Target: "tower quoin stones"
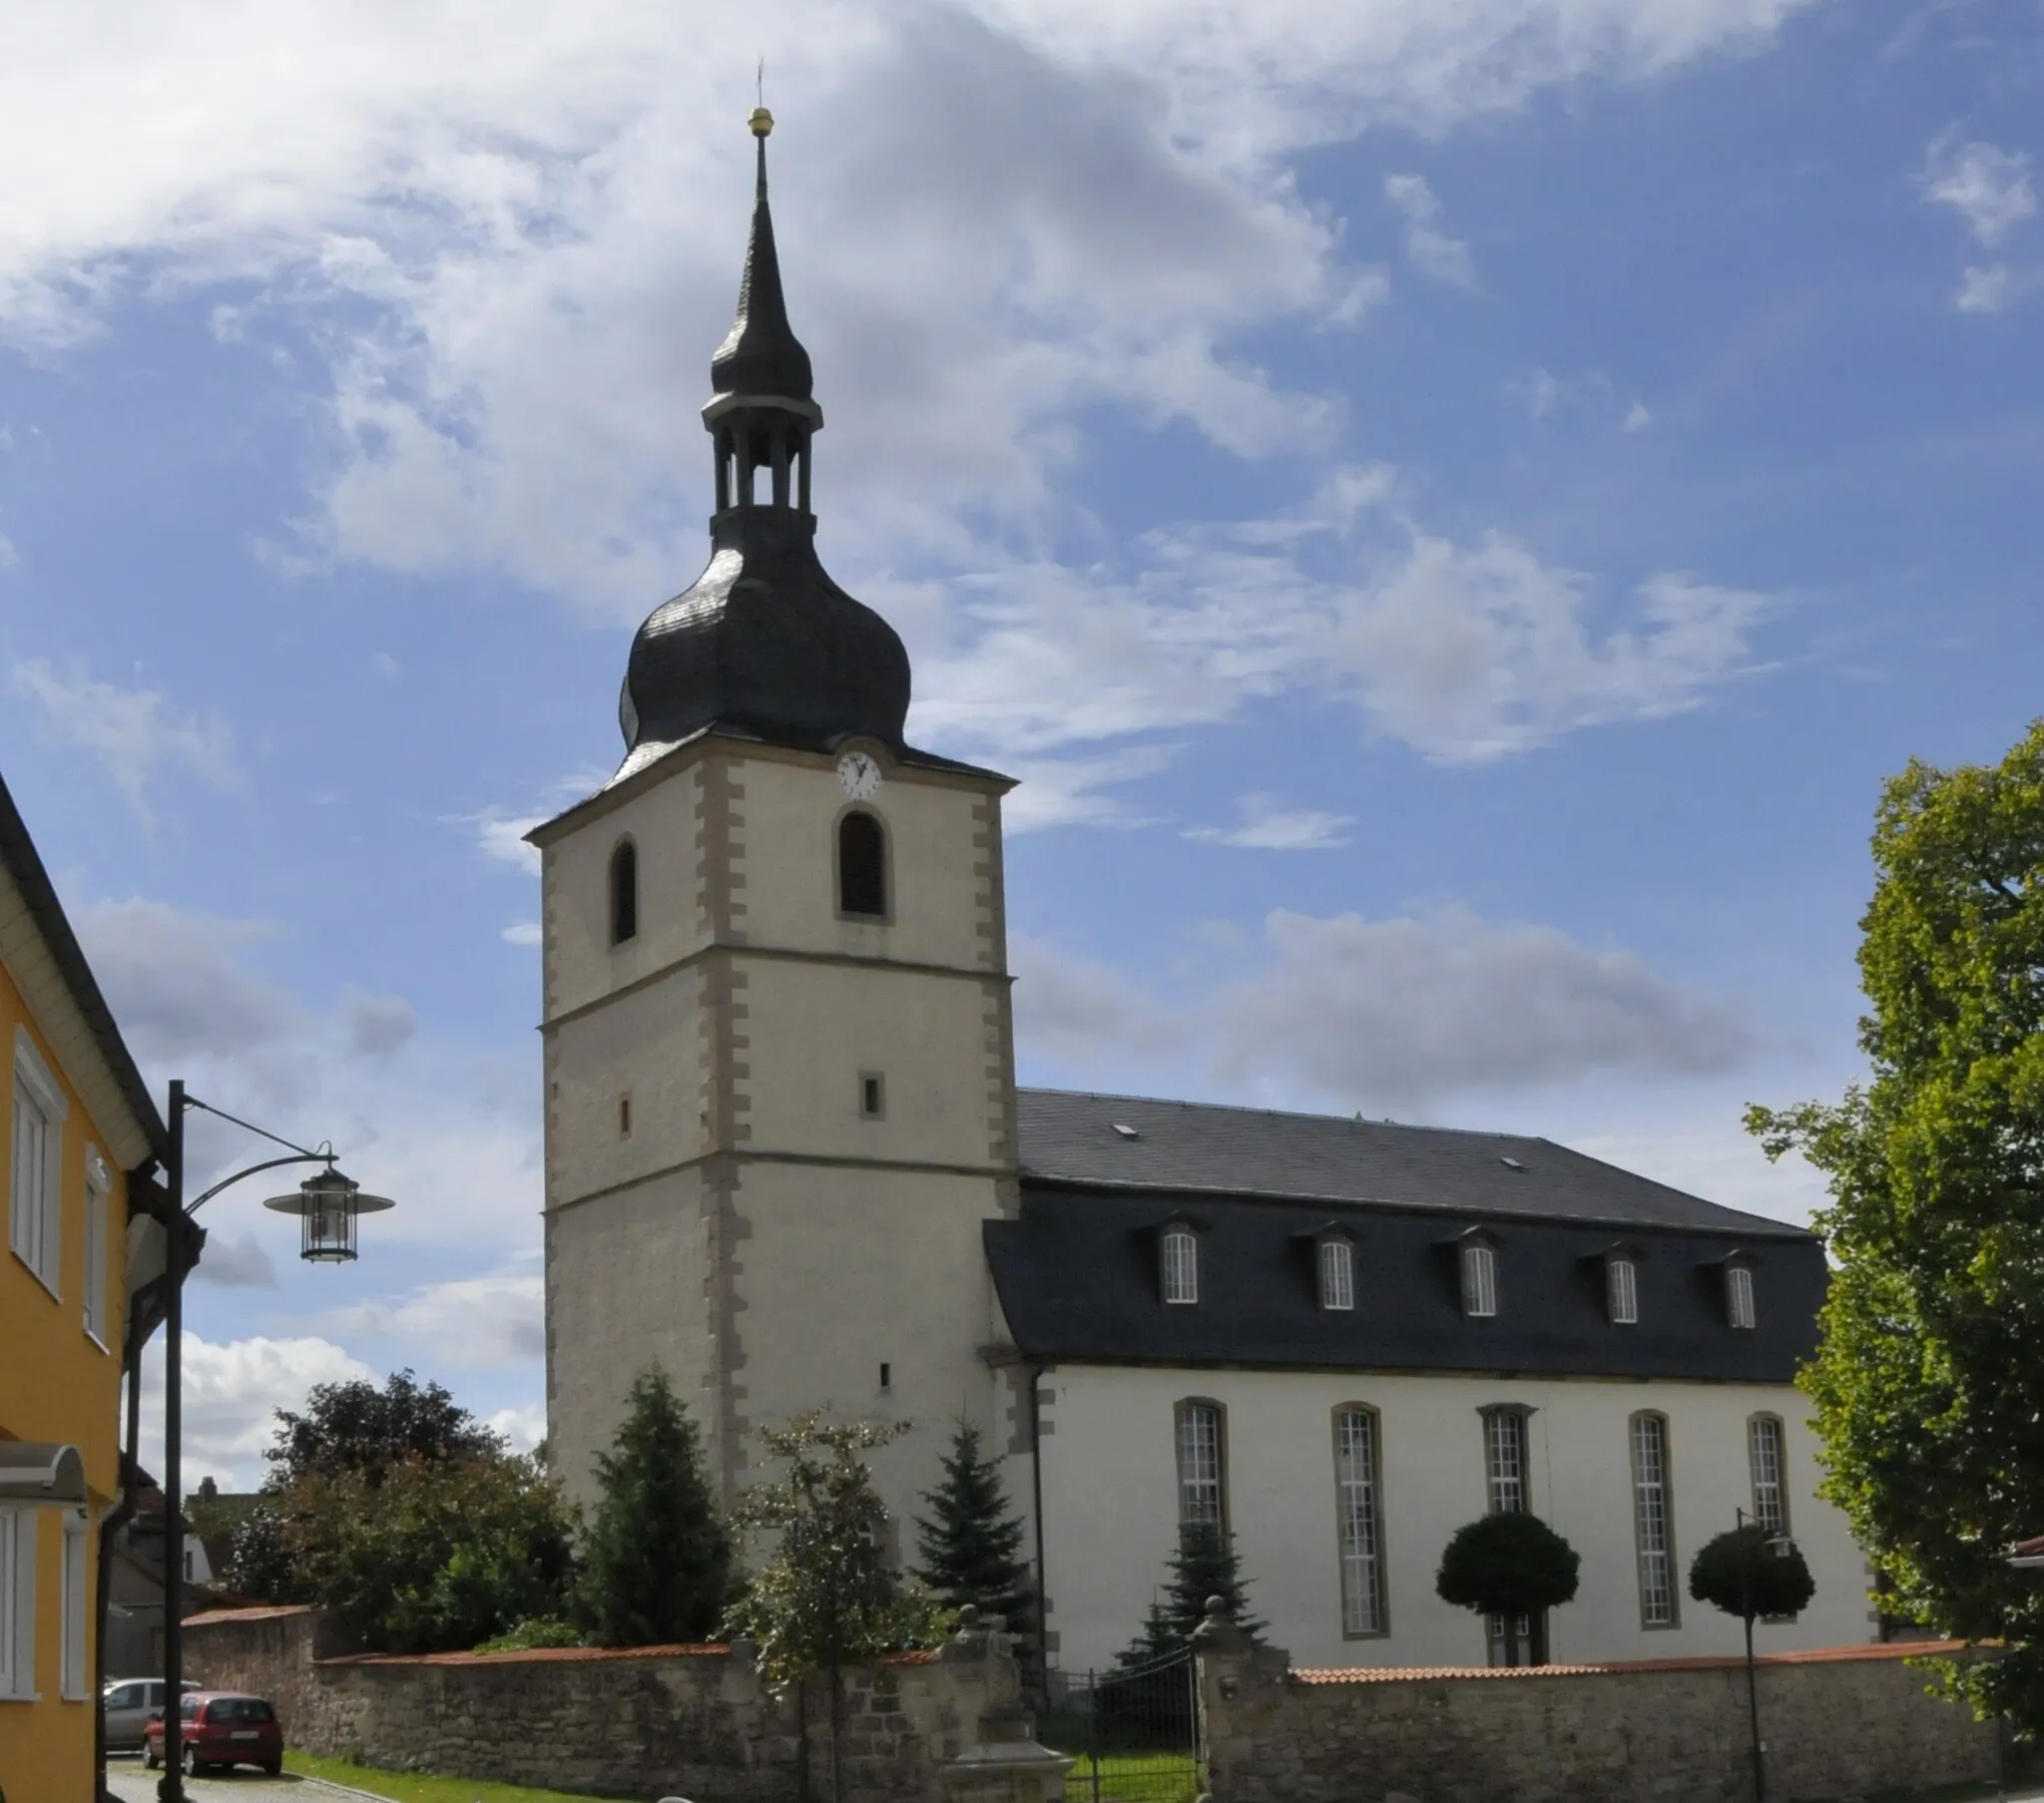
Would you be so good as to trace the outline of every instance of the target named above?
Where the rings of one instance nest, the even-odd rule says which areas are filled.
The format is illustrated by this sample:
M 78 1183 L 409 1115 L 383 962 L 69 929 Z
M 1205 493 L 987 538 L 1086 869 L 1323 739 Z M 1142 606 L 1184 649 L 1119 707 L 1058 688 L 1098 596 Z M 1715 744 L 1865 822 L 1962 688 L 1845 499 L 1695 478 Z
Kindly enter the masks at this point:
M 530 834 L 542 857 L 547 1404 L 551 1454 L 572 1498 L 594 1502 L 593 1459 L 611 1444 L 635 1376 L 657 1361 L 696 1413 L 725 1503 L 752 1475 L 758 1429 L 807 1409 L 915 1422 L 919 1430 L 875 1456 L 875 1472 L 897 1520 L 912 1513 L 958 1417 L 994 1431 L 995 1385 L 984 1351 L 998 1336 L 981 1223 L 1015 1210 L 1014 1081 L 1002 883 L 1001 800 L 1010 779 L 908 745 L 909 661 L 893 629 L 833 583 L 816 558 L 810 458 L 821 424 L 808 357 L 786 317 L 766 189 L 765 109 L 754 114 L 759 180 L 736 321 L 712 360 L 712 397 L 702 410 L 716 464 L 710 563 L 692 586 L 651 613 L 633 641 L 619 705 L 626 756 L 604 787 Z

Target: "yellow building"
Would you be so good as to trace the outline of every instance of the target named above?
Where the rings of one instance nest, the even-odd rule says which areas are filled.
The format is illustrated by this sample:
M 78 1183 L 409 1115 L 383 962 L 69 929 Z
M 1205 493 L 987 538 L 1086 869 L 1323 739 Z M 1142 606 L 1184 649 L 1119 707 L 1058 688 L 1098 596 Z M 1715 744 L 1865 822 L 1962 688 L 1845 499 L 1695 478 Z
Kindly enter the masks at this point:
M 6 1214 L 7 1247 L 0 1255 L 0 1797 L 7 1803 L 90 1803 L 96 1794 L 99 1529 L 120 1492 L 119 1412 L 124 1366 L 139 1353 L 142 1334 L 130 1332 L 138 1281 L 163 1271 L 163 1227 L 141 1211 L 158 1194 L 151 1171 L 166 1146 L 161 1120 L 122 1040 L 7 788 L 0 782 L 0 1053 L 11 1065 L 11 1107 L 0 1111 L 0 1204 Z

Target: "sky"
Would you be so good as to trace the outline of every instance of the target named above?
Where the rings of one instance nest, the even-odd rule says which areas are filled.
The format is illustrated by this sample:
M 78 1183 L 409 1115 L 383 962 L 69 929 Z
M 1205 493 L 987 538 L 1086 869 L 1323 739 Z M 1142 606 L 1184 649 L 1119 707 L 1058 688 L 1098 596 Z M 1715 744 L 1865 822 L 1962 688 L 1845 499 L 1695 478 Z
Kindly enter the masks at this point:
M 351 1174 L 400 1205 L 364 1223 L 359 1264 L 305 1268 L 257 1181 L 215 1200 L 187 1317 L 187 1473 L 255 1484 L 272 1419 L 315 1382 L 415 1368 L 526 1446 L 542 1433 L 537 892 L 523 830 L 600 784 L 620 758 L 615 696 L 636 623 L 701 570 L 713 464 L 697 411 L 737 294 L 761 58 L 787 303 L 816 366 L 819 551 L 838 582 L 888 616 L 912 653 L 915 742 L 1013 773 L 1007 865 L 1023 1081 L 1543 1133 L 1732 1205 L 1802 1221 L 1823 1194 L 1806 1167 L 1770 1167 L 1739 1125 L 1745 1105 L 1834 1096 L 1857 1072 L 1855 948 L 1879 784 L 1905 764 L 1996 758 L 2039 710 L 2044 464 L 2043 9 L 2024 0 L 85 0 L 0 12 L 0 762 L 145 1073 L 297 1140 L 333 1140 Z M 194 1159 L 216 1173 L 260 1147 L 200 1116 Z

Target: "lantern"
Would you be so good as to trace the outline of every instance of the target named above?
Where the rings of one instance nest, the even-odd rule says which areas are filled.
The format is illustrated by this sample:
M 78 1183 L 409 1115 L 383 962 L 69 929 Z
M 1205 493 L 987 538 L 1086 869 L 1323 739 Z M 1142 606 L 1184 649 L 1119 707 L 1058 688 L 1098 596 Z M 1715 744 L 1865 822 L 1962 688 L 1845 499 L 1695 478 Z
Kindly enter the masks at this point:
M 295 1214 L 301 1217 L 301 1258 L 313 1262 L 342 1262 L 356 1259 L 356 1220 L 360 1214 L 388 1210 L 396 1204 L 388 1198 L 365 1193 L 333 1164 L 303 1182 L 296 1194 L 268 1197 L 262 1205 L 276 1212 Z

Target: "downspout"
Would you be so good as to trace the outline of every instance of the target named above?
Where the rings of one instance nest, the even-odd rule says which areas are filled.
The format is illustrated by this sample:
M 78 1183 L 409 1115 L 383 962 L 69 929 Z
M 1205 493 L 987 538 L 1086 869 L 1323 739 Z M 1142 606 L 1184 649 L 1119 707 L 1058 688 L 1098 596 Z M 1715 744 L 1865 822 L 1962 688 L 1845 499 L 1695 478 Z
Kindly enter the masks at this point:
M 1040 1385 L 1045 1367 L 1038 1365 L 1029 1370 L 1029 1412 L 1032 1470 L 1032 1500 L 1037 1587 L 1037 1657 L 1042 1706 L 1047 1714 L 1050 1704 L 1047 1611 L 1047 1591 L 1040 1411 Z

